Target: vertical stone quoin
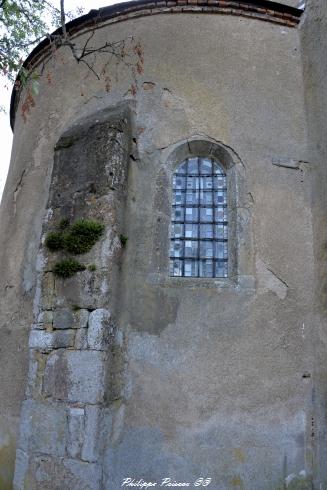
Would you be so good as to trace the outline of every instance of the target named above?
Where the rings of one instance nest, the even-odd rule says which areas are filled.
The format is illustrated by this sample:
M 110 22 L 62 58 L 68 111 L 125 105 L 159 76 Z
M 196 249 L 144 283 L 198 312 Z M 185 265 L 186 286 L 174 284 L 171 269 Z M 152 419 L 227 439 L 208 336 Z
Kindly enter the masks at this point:
M 43 225 L 42 241 L 38 257 L 38 280 L 34 306 L 34 320 L 29 339 L 30 357 L 27 390 L 21 413 L 20 437 L 17 450 L 14 483 L 15 490 L 32 489 L 46 490 L 55 488 L 101 489 L 102 467 L 100 458 L 102 439 L 110 430 L 107 413 L 110 387 L 110 360 L 116 348 L 115 331 L 112 315 L 115 299 L 118 269 L 122 250 L 122 241 L 130 143 L 130 122 L 128 106 L 124 105 L 114 110 L 104 110 L 77 123 L 65 132 L 56 145 L 48 206 Z M 86 253 L 74 255 L 64 248 L 56 251 L 50 250 L 45 243 L 49 233 L 58 232 L 65 237 L 65 229 L 82 219 L 103 223 L 104 230 L 98 241 Z M 78 260 L 84 269 L 67 278 L 58 277 L 55 273 L 55 264 L 68 258 Z

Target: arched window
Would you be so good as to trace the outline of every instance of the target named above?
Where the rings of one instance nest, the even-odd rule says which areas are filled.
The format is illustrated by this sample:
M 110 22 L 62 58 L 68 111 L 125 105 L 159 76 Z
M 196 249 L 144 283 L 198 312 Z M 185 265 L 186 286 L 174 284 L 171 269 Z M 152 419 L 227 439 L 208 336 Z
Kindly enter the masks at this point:
M 199 277 L 224 278 L 228 277 L 228 232 L 227 209 L 227 192 L 226 175 L 220 164 L 212 158 L 192 157 L 183 161 L 174 172 L 173 181 L 172 221 L 171 232 L 170 265 L 170 275 L 181 277 Z

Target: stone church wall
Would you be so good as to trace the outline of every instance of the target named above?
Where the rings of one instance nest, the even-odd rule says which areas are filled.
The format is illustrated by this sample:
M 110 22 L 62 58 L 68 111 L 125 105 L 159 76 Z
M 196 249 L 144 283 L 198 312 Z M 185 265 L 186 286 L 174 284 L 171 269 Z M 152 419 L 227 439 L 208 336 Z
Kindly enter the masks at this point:
M 327 308 L 326 257 L 327 231 L 326 220 L 327 198 L 327 169 L 326 165 L 327 149 L 326 143 L 327 139 L 327 87 L 326 83 L 327 75 L 326 57 L 327 39 L 327 12 L 325 2 L 317 0 L 310 0 L 307 5 L 306 15 L 301 28 L 305 95 L 308 126 L 308 158 L 313 169 L 312 202 L 315 266 L 315 302 L 314 329 L 315 357 L 315 402 L 317 427 L 316 433 L 317 467 L 317 475 L 316 484 L 318 489 L 321 481 L 327 482 L 326 456 L 327 458 L 326 433 L 326 378 L 327 374 L 326 341 L 327 324 L 326 319 Z
M 235 16 L 185 12 L 124 20 L 96 30 L 94 42 L 134 36 L 144 48 L 144 73 L 138 77 L 138 91 L 133 95 L 126 71 L 119 71 L 109 93 L 83 65 L 76 65 L 65 50 L 52 71 L 52 84 L 42 82 L 36 103 L 25 123 L 17 106 L 12 161 L 1 208 L 0 342 L 3 371 L 0 382 L 0 481 L 5 489 L 10 487 L 17 446 L 15 489 L 75 488 L 117 490 L 125 477 L 159 482 L 163 478 L 192 482 L 198 478 L 212 478 L 211 489 L 240 488 L 264 490 L 278 487 L 288 478 L 310 478 L 315 466 L 313 379 L 315 368 L 313 293 L 314 289 L 311 190 L 313 169 L 308 154 L 300 37 L 298 27 Z M 168 256 L 172 173 L 180 158 L 207 151 L 216 152 L 234 180 L 234 228 L 235 274 L 230 280 L 176 279 L 168 276 Z M 67 213 L 72 220 L 91 217 L 104 220 L 105 234 L 83 261 L 97 266 L 95 271 L 85 270 L 68 280 L 53 279 L 53 256 L 44 248 L 44 237 Z M 120 234 L 128 239 L 123 247 Z

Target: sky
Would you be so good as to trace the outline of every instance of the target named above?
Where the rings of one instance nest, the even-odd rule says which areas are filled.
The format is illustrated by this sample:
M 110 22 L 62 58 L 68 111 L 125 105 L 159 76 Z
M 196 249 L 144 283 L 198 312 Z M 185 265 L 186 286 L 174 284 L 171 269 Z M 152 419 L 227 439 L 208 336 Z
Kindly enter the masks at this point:
M 9 121 L 9 109 L 12 86 L 7 87 L 8 83 L 5 79 L 0 77 L 0 106 L 4 106 L 6 110 L 6 114 L 0 113 L 1 156 L 0 165 L 0 201 L 1 198 L 8 170 L 10 159 L 12 140 L 12 133 Z M 76 9 L 78 7 L 82 7 L 86 14 L 89 10 L 103 7 L 117 3 L 121 3 L 122 0 L 65 0 L 65 10 L 67 11 Z M 54 4 L 58 9 L 60 5 L 60 0 L 52 0 L 53 6 Z

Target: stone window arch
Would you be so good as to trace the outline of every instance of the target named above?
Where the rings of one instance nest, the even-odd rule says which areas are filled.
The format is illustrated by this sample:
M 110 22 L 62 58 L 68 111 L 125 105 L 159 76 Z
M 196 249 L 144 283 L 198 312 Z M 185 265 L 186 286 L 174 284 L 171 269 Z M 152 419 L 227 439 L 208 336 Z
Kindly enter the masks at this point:
M 254 288 L 254 254 L 252 232 L 252 196 L 247 190 L 246 167 L 234 150 L 223 143 L 202 135 L 197 135 L 175 143 L 161 150 L 159 158 L 159 164 L 154 201 L 155 214 L 153 218 L 155 224 L 153 238 L 153 251 L 151 265 L 151 280 L 174 287 L 179 284 L 192 287 L 199 284 L 225 287 L 229 285 L 248 288 Z M 204 159 L 209 159 L 221 168 L 226 177 L 226 206 L 228 211 L 227 252 L 226 261 L 228 265 L 227 272 L 208 277 L 210 275 L 185 276 L 172 274 L 171 253 L 171 240 L 174 236 L 172 214 L 172 210 L 175 197 L 174 190 L 174 178 L 178 167 L 193 158 Z
M 228 220 L 227 197 L 227 179 L 225 169 L 215 158 L 193 156 L 187 158 L 175 168 L 173 177 L 171 239 L 170 256 L 170 275 L 176 277 L 228 278 Z

